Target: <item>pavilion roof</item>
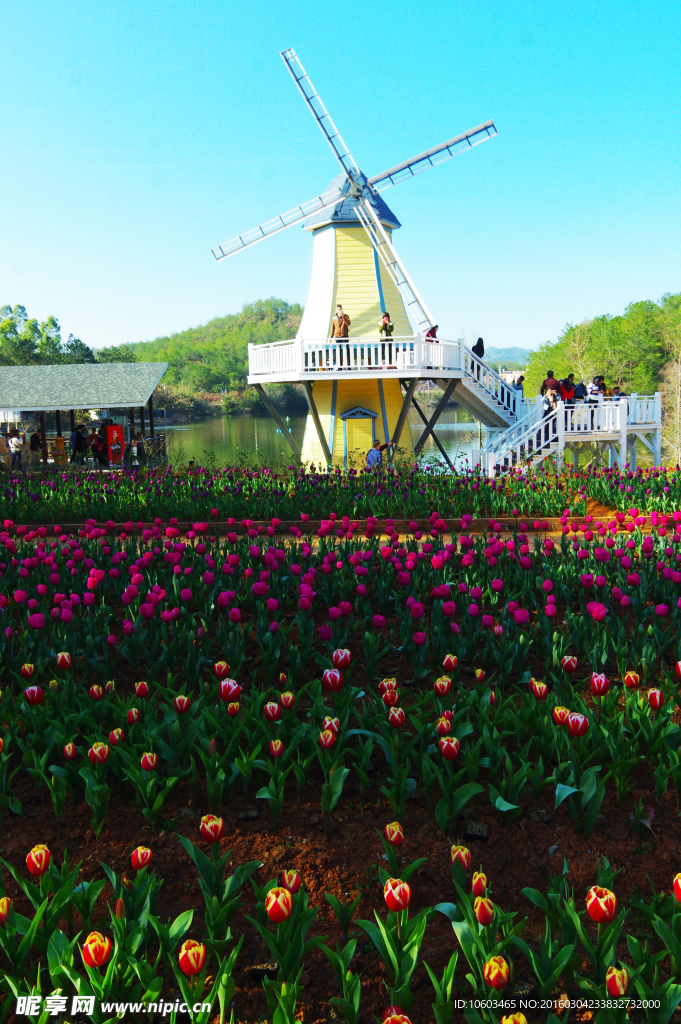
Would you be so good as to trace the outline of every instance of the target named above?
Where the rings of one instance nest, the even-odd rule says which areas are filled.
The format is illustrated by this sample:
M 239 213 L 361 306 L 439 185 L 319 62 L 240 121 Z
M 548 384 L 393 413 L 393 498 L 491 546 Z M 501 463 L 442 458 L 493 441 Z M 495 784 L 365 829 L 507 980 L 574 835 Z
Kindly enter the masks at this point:
M 0 366 L 0 408 L 39 412 L 44 411 L 75 409 L 136 408 L 145 405 L 168 367 L 168 362 L 99 363 L 17 366 Z

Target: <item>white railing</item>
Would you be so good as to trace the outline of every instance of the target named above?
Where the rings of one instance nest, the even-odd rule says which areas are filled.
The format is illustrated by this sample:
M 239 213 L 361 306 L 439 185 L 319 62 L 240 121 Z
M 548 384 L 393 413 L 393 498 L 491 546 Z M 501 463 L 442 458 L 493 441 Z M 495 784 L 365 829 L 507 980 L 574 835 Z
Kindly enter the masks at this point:
M 482 390 L 485 399 L 510 416 L 518 416 L 520 407 L 529 404 L 522 402 L 518 391 L 506 384 L 498 374 L 479 359 L 461 342 L 442 339 L 436 342 L 426 340 L 422 334 L 387 338 L 379 336 L 290 340 L 260 345 L 248 344 L 249 376 L 254 377 L 275 377 L 327 373 L 339 373 L 345 371 L 411 373 L 424 371 L 457 373 L 474 384 L 474 391 Z
M 603 439 L 609 443 L 618 442 L 622 450 L 626 449 L 628 432 L 634 427 L 645 434 L 645 428 L 660 429 L 662 421 L 661 393 L 650 396 L 632 395 L 618 399 L 601 397 L 596 401 L 580 401 L 569 405 L 559 401 L 556 411 L 547 417 L 543 416 L 541 398 L 522 404 L 528 407 L 525 417 L 491 439 L 485 449 L 484 464 L 488 472 L 493 473 L 496 466 L 504 468 L 531 459 L 543 458 L 554 450 L 561 457 L 566 443 Z

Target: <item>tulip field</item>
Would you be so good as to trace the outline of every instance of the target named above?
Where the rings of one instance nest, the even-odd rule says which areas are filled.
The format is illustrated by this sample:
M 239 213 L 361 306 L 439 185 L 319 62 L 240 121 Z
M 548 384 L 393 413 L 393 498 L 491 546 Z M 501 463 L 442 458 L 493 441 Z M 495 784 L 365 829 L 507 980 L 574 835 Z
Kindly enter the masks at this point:
M 218 474 L 129 476 L 110 484 L 97 474 L 39 479 L 26 474 L 13 497 L 4 494 L 0 543 L 0 1021 L 174 1021 L 291 1024 L 295 1021 L 406 1024 L 664 1023 L 681 1019 L 681 514 L 676 471 L 488 480 L 386 472 L 365 492 L 365 476 Z M 599 519 L 584 515 L 588 496 L 613 510 Z M 398 535 L 389 513 L 422 519 Z M 486 528 L 472 533 L 473 514 L 486 516 Z M 282 537 L 278 517 L 296 520 Z M 542 516 L 560 518 L 550 536 Z

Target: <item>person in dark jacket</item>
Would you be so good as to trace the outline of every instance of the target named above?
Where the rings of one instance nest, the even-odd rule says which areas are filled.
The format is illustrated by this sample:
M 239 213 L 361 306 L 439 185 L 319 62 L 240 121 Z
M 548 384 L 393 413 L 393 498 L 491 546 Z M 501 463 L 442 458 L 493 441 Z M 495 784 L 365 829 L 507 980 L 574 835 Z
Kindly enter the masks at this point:
M 478 358 L 482 359 L 484 356 L 484 343 L 482 337 L 479 337 L 474 345 L 471 350 Z
M 385 311 L 379 323 L 379 334 L 387 340 L 392 337 L 394 329 L 394 325 L 390 318 L 389 312 Z
M 439 328 L 437 324 L 436 324 L 427 331 L 425 337 L 426 340 L 432 342 L 439 343 L 439 339 L 437 337 L 437 331 Z

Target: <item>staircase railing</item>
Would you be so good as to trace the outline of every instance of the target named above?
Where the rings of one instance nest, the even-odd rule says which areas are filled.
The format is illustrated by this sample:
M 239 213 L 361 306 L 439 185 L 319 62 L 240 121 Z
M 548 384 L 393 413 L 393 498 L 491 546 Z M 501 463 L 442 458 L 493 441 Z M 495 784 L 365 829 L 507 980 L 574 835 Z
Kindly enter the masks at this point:
M 487 473 L 493 475 L 497 467 L 501 469 L 508 469 L 539 456 L 543 458 L 552 452 L 561 442 L 560 436 L 565 414 L 563 403 L 559 403 L 557 409 L 548 416 L 542 418 L 541 413 L 527 416 L 524 422 L 512 426 L 493 439 L 484 451 L 484 466 Z
M 485 393 L 490 398 L 505 409 L 506 413 L 516 416 L 516 408 L 520 401 L 519 391 L 507 384 L 498 374 L 466 347 L 462 346 L 463 350 L 462 355 L 464 376 L 474 381 Z

